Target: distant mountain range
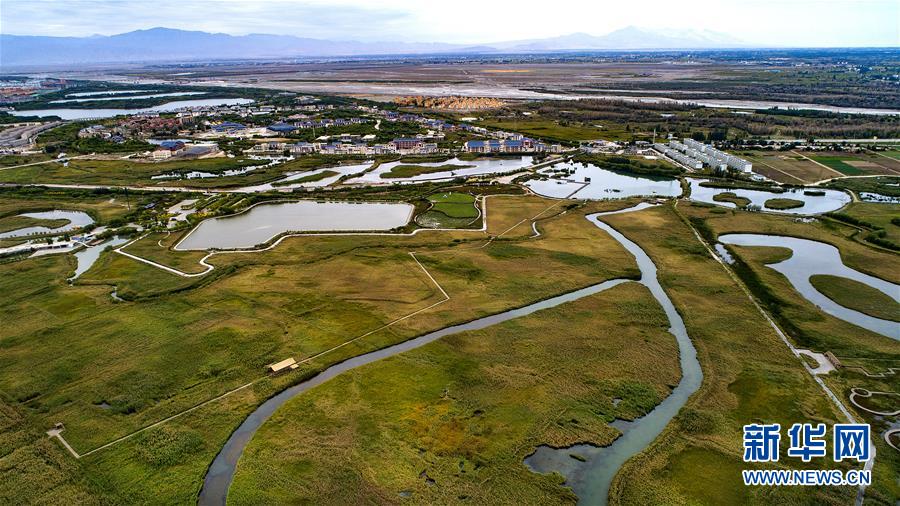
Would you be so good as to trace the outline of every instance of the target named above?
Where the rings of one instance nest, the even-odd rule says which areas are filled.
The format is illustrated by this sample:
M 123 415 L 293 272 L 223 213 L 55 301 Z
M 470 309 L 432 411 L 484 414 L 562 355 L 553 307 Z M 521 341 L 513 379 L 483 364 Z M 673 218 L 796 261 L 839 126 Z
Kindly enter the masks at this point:
M 537 52 L 590 50 L 647 50 L 732 48 L 746 46 L 742 42 L 723 34 L 707 31 L 660 32 L 633 27 L 627 27 L 602 36 L 579 33 L 550 38 L 472 45 L 429 43 L 335 41 L 283 35 L 254 34 L 239 36 L 217 33 L 159 28 L 140 30 L 109 36 L 72 37 L 25 36 L 0 34 L 0 66 L 59 65 L 94 63 L 159 62 L 271 58 L 384 55 L 447 53 Z

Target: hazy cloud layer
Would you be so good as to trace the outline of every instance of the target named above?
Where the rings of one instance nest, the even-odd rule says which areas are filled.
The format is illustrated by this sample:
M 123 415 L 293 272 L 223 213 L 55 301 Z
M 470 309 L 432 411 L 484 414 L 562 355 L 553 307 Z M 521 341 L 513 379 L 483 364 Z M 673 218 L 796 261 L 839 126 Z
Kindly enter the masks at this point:
M 900 46 L 900 0 L 683 0 L 675 3 L 668 0 L 558 0 L 554 2 L 531 0 L 455 0 L 447 3 L 424 0 L 254 0 L 0 0 L 0 33 L 28 35 L 83 36 L 94 34 L 106 35 L 159 26 L 235 34 L 266 33 L 338 40 L 480 43 L 514 39 L 532 39 L 578 32 L 603 34 L 632 24 L 651 28 L 706 29 L 725 33 L 756 44 L 795 46 Z

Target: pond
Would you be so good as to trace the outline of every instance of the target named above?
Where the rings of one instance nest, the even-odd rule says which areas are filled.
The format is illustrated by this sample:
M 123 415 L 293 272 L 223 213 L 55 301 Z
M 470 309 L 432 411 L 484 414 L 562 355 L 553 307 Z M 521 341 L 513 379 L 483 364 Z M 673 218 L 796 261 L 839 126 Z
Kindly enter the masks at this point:
M 286 232 L 319 232 L 384 231 L 405 225 L 411 220 L 413 205 L 403 203 L 365 203 L 321 202 L 303 201 L 259 204 L 237 215 L 207 219 L 196 227 L 176 245 L 175 250 L 237 249 L 252 248 Z
M 641 247 L 599 219 L 601 216 L 641 210 L 652 206 L 646 202 L 623 210 L 591 215 L 587 219 L 609 234 L 634 256 L 641 273 L 640 283 L 646 286 L 667 315 L 670 326 L 668 330 L 675 338 L 679 348 L 679 357 L 682 376 L 678 384 L 664 400 L 646 415 L 631 422 L 618 420 L 610 424 L 623 434 L 610 445 L 605 447 L 584 444 L 580 444 L 565 448 L 540 447 L 523 462 L 532 470 L 541 473 L 558 472 L 566 478 L 566 486 L 570 487 L 584 504 L 606 504 L 610 486 L 615 475 L 625 462 L 651 444 L 687 401 L 690 396 L 699 389 L 703 376 L 696 353 L 681 317 L 659 282 L 655 265 Z M 578 456 L 577 460 L 570 456 L 574 454 Z
M 125 243 L 129 240 L 115 235 L 114 237 L 100 244 L 92 246 L 88 246 L 81 250 L 77 251 L 74 255 L 77 261 L 77 266 L 74 275 L 69 280 L 74 280 L 89 269 L 99 258 L 101 254 L 107 246 L 115 247 Z
M 533 179 L 525 183 L 534 192 L 548 197 L 598 200 L 605 199 L 616 199 L 641 196 L 676 197 L 682 194 L 680 182 L 676 179 L 643 177 L 623 174 L 607 170 L 592 164 L 563 162 L 539 170 L 538 174 L 550 177 L 544 181 Z
M 15 116 L 57 116 L 64 120 L 95 119 L 108 118 L 123 115 L 130 115 L 157 112 L 172 112 L 180 109 L 196 107 L 203 107 L 250 104 L 254 100 L 242 98 L 210 98 L 169 102 L 158 106 L 138 109 L 49 109 L 14 111 L 9 112 Z
M 37 219 L 52 220 L 66 219 L 69 223 L 57 228 L 51 228 L 43 226 L 37 226 L 27 227 L 5 232 L 0 234 L 0 239 L 13 238 L 39 234 L 60 234 L 74 230 L 92 224 L 93 220 L 88 214 L 80 211 L 52 210 L 54 211 L 24 213 L 17 216 Z
M 450 179 L 457 177 L 509 173 L 532 165 L 533 157 L 529 156 L 522 156 L 513 158 L 487 158 L 472 160 L 463 160 L 456 158 L 438 162 L 418 162 L 399 161 L 380 164 L 375 170 L 360 177 L 349 180 L 347 184 L 366 183 L 370 184 L 377 183 L 385 184 Z M 460 167 L 459 169 L 428 173 L 404 178 L 382 178 L 381 174 L 389 172 L 398 165 L 414 165 L 426 167 L 438 167 L 446 165 L 455 165 Z
M 851 202 L 851 196 L 842 191 L 816 188 L 815 192 L 822 192 L 822 195 L 806 195 L 804 188 L 787 189 L 783 192 L 747 189 L 713 188 L 700 185 L 709 180 L 692 178 L 687 178 L 691 189 L 691 200 L 734 208 L 738 207 L 732 202 L 722 202 L 714 200 L 714 196 L 723 193 L 729 192 L 748 199 L 752 205 L 756 205 L 766 212 L 806 215 L 820 214 L 838 210 Z M 773 209 L 765 208 L 765 202 L 770 199 L 789 199 L 803 201 L 803 206 L 790 209 Z
M 794 237 L 759 234 L 726 234 L 719 237 L 719 241 L 725 244 L 741 246 L 757 246 L 786 248 L 792 250 L 792 256 L 788 260 L 766 266 L 783 274 L 798 292 L 811 303 L 826 313 L 832 316 L 893 339 L 900 340 L 900 324 L 861 313 L 838 304 L 814 288 L 810 281 L 810 276 L 822 274 L 842 277 L 863 283 L 884 293 L 900 304 L 900 285 L 895 284 L 863 273 L 846 266 L 841 259 L 839 250 L 830 244 Z

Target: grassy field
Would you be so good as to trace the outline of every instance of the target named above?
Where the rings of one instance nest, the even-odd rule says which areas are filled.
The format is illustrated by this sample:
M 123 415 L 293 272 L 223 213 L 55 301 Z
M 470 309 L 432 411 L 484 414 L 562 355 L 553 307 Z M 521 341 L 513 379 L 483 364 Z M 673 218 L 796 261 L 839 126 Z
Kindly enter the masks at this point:
M 51 160 L 53 156 L 45 154 L 37 154 L 33 155 L 0 155 L 0 167 L 8 167 L 26 164 Z
M 875 153 L 849 153 L 834 152 L 822 154 L 808 154 L 810 158 L 847 176 L 868 175 L 900 175 L 900 161 L 886 156 L 882 156 Z
M 440 172 L 451 171 L 474 167 L 473 165 L 463 165 L 447 164 L 436 166 L 427 166 L 411 164 L 401 164 L 394 167 L 389 171 L 383 173 L 379 176 L 384 179 L 407 178 L 425 174 Z
M 432 205 L 427 211 L 416 218 L 418 224 L 431 228 L 462 228 L 473 224 L 480 214 L 474 195 L 465 193 L 449 192 L 427 196 Z
M 752 162 L 754 171 L 781 183 L 794 184 L 810 183 L 842 176 L 873 175 L 881 174 L 888 175 L 900 175 L 900 161 L 882 154 L 868 152 L 864 153 L 840 153 L 792 151 L 739 151 L 735 153 Z
M 890 297 L 878 290 L 872 288 L 865 284 L 846 278 L 827 275 L 814 275 L 809 279 L 813 286 L 820 292 L 841 305 L 878 318 L 900 322 L 900 305 Z
M 292 502 L 324 503 L 395 502 L 403 492 L 415 503 L 454 503 L 464 497 L 473 503 L 548 504 L 572 502 L 573 497 L 553 476 L 533 474 L 521 462 L 539 444 L 565 445 L 587 441 L 607 445 L 617 434 L 608 424 L 615 418 L 632 419 L 650 410 L 678 380 L 677 346 L 666 330 L 669 322 L 645 287 L 631 283 L 594 296 L 485 329 L 451 336 L 417 350 L 358 369 L 289 402 L 257 435 L 242 458 L 228 498 L 231 504 L 287 503 Z M 616 407 L 611 400 L 617 397 L 623 399 Z
M 786 198 L 774 198 L 765 200 L 764 207 L 768 209 L 782 210 L 799 208 L 804 206 L 804 202 L 799 200 Z
M 601 138 L 611 140 L 619 140 L 627 137 L 621 125 L 617 125 L 612 129 L 583 124 L 561 124 L 553 119 L 535 118 L 488 118 L 477 123 L 481 126 L 518 132 L 530 136 L 557 142 L 576 142 Z
M 900 224 L 894 223 L 895 218 L 900 218 L 900 204 L 869 203 L 863 202 L 857 202 L 851 204 L 842 211 L 843 212 L 853 217 L 882 228 L 885 232 L 886 238 L 894 242 L 900 243 Z
M 819 489 L 783 487 L 775 489 L 747 488 L 741 481 L 740 470 L 755 467 L 741 461 L 741 425 L 753 422 L 778 422 L 782 424 L 812 420 L 824 422 L 838 420 L 833 407 L 825 396 L 727 273 L 698 242 L 691 231 L 668 205 L 636 213 L 603 218 L 646 250 L 657 266 L 660 279 L 683 318 L 697 350 L 705 374 L 702 386 L 663 434 L 649 449 L 627 463 L 613 483 L 610 504 L 845 504 L 853 498 L 854 489 Z M 890 497 L 892 467 L 875 467 L 879 482 L 868 490 L 867 499 Z M 780 465 L 802 467 L 800 460 L 782 458 Z M 678 212 L 693 211 L 693 205 L 678 205 Z
M 359 236 L 295 237 L 264 253 L 217 255 L 210 260 L 218 269 L 201 278 L 183 278 L 113 253 L 106 253 L 73 287 L 64 283 L 75 264 L 70 256 L 48 256 L 0 265 L 0 289 L 12 296 L 0 300 L 0 320 L 17 322 L 0 330 L 4 351 L 0 360 L 0 380 L 4 385 L 4 399 L 27 419 L 29 430 L 39 433 L 59 421 L 66 424 L 65 438 L 81 453 L 254 380 L 253 386 L 79 461 L 76 481 L 85 478 L 94 497 L 106 497 L 108 502 L 193 502 L 204 472 L 228 434 L 257 403 L 305 375 L 345 358 L 458 322 L 494 313 L 614 277 L 636 276 L 633 260 L 614 241 L 598 236 L 594 227 L 571 212 L 543 221 L 540 241 L 514 231 L 485 247 L 484 232 L 428 232 L 409 237 Z M 507 229 L 560 202 L 530 197 L 491 197 L 493 229 Z M 3 479 L 34 486 L 45 480 L 40 471 L 64 454 L 64 450 L 38 437 L 20 451 L 35 455 L 42 465 L 14 467 Z M 296 373 L 271 379 L 264 377 L 264 365 L 289 356 L 302 359 L 372 331 L 367 337 L 307 363 Z M 407 253 L 412 250 L 452 298 L 439 306 L 378 331 L 383 325 L 441 300 L 441 294 Z M 152 239 L 131 247 L 150 257 L 154 243 Z M 113 284 L 130 302 L 115 302 L 108 296 Z M 162 238 L 164 252 L 174 237 Z M 52 452 L 44 456 L 38 444 Z

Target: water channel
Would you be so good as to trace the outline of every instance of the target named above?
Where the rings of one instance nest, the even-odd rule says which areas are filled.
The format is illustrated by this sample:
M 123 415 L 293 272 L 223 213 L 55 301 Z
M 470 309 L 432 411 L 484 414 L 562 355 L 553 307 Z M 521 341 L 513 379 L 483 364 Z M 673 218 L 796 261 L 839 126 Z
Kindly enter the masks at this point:
M 812 215 L 835 211 L 843 207 L 851 202 L 851 196 L 842 191 L 827 189 L 806 190 L 802 189 L 786 189 L 782 192 L 735 188 L 715 188 L 701 185 L 708 180 L 692 178 L 687 178 L 691 189 L 690 199 L 697 201 L 733 208 L 738 207 L 733 202 L 714 201 L 714 196 L 724 193 L 732 193 L 739 197 L 743 197 L 749 200 L 751 205 L 755 205 L 767 212 L 787 214 Z M 773 209 L 765 207 L 765 202 L 771 199 L 788 199 L 802 201 L 804 205 L 793 209 Z M 818 194 L 808 194 L 811 190 Z
M 793 237 L 758 234 L 725 234 L 718 237 L 721 243 L 740 246 L 756 246 L 786 248 L 792 250 L 792 256 L 788 260 L 766 265 L 784 275 L 793 286 L 803 297 L 826 313 L 840 319 L 893 339 L 900 340 L 900 323 L 873 317 L 838 304 L 814 288 L 810 281 L 810 276 L 822 274 L 842 277 L 863 283 L 884 293 L 900 304 L 900 285 L 863 273 L 846 266 L 841 259 L 839 250 L 830 244 Z
M 128 242 L 128 239 L 115 236 L 114 237 L 100 244 L 92 246 L 88 246 L 74 253 L 77 261 L 77 266 L 74 274 L 69 280 L 71 281 L 77 278 L 89 269 L 98 259 L 107 246 L 115 247 Z
M 74 230 L 92 224 L 93 220 L 88 214 L 81 211 L 52 210 L 54 211 L 22 213 L 18 216 L 36 219 L 49 220 L 68 220 L 69 223 L 56 228 L 52 228 L 43 226 L 37 226 L 27 227 L 0 233 L 0 239 L 13 238 L 39 234 L 60 234 Z
M 564 448 L 539 447 L 534 453 L 525 459 L 525 464 L 534 471 L 543 473 L 558 472 L 566 478 L 566 485 L 573 490 L 583 504 L 606 504 L 610 486 L 615 475 L 625 462 L 648 446 L 660 433 L 702 383 L 702 371 L 693 346 L 682 319 L 658 280 L 655 265 L 643 249 L 610 226 L 600 220 L 601 216 L 635 211 L 649 207 L 645 202 L 637 206 L 623 210 L 587 216 L 591 222 L 608 233 L 634 255 L 641 272 L 640 283 L 646 286 L 662 307 L 670 322 L 669 332 L 675 337 L 678 345 L 682 378 L 672 393 L 646 415 L 631 422 L 620 421 L 614 422 L 613 426 L 622 432 L 622 436 L 606 447 L 582 444 Z M 570 454 L 575 454 L 585 461 L 573 459 Z

